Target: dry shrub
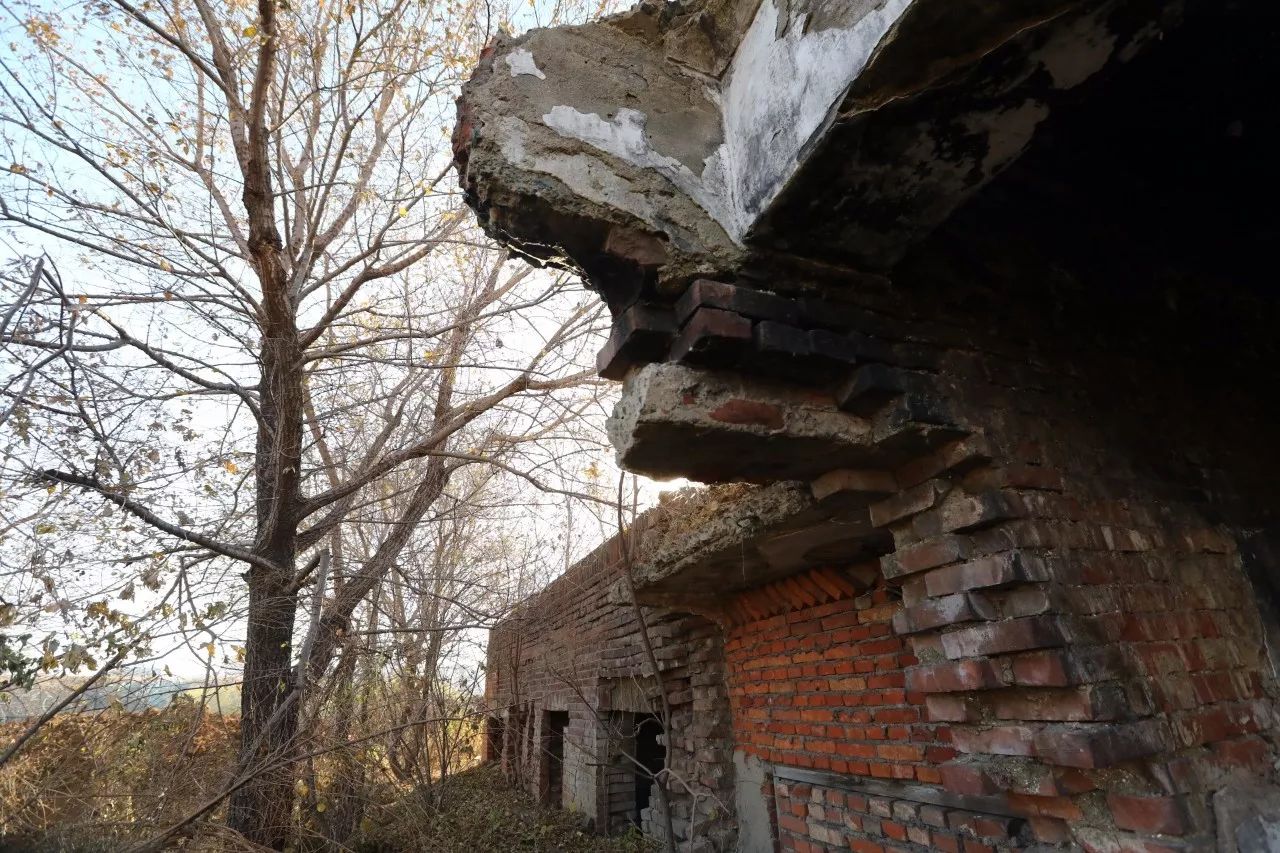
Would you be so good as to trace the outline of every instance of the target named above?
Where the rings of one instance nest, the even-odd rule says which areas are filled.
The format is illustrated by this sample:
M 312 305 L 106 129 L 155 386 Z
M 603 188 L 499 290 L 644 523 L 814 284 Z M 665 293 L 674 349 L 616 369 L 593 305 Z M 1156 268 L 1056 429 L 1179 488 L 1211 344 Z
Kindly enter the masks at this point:
M 160 711 L 129 712 L 118 710 L 56 716 L 0 771 L 0 849 L 73 850 L 115 850 L 125 839 L 140 840 L 187 815 L 219 790 L 233 761 L 238 734 L 238 719 L 222 717 L 201 710 L 195 702 L 180 700 Z M 24 730 L 26 723 L 0 725 L 0 744 L 8 745 Z
M 582 814 L 540 806 L 532 796 L 508 784 L 495 764 L 488 764 L 455 774 L 429 790 L 420 789 L 384 806 L 372 808 L 355 849 L 361 853 L 399 853 L 404 850 L 419 853 L 479 853 L 483 851 L 527 851 L 531 853 L 654 853 L 657 845 L 634 830 L 622 836 L 602 837 L 587 832 Z

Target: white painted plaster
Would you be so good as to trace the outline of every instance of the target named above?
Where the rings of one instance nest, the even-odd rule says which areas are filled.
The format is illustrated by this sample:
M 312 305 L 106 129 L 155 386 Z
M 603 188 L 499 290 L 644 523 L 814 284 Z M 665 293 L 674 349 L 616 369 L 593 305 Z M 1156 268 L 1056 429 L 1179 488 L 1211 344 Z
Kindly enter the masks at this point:
M 738 832 L 736 853 L 773 853 L 774 847 L 771 828 L 771 803 L 764 797 L 763 786 L 766 780 L 766 768 L 759 758 L 747 754 L 739 749 L 733 753 L 735 796 L 735 813 L 737 818 Z
M 655 169 L 665 173 L 683 170 L 692 174 L 690 170 L 677 160 L 654 151 L 645 135 L 646 118 L 644 114 L 631 108 L 620 108 L 611 122 L 594 113 L 583 113 L 572 107 L 561 105 L 555 107 L 541 118 L 544 123 L 564 136 L 577 139 L 638 166 Z
M 863 0 L 850 6 L 863 6 L 862 15 L 845 26 L 810 30 L 802 20 L 792 20 L 781 38 L 776 37 L 779 12 L 773 0 L 764 0 L 731 63 L 722 94 L 722 102 L 727 168 L 734 197 L 730 205 L 737 216 L 731 236 L 740 237 L 794 174 L 810 141 L 831 122 L 834 105 L 865 67 L 886 34 L 890 31 L 913 0 L 884 0 L 878 4 Z
M 512 116 L 504 116 L 500 120 L 498 136 L 503 157 L 514 165 L 527 170 L 541 172 L 557 178 L 576 194 L 600 204 L 631 212 L 643 220 L 652 223 L 657 221 L 654 209 L 647 196 L 634 190 L 629 181 L 617 174 L 599 159 L 585 154 L 541 153 L 535 157 L 529 153 L 527 145 L 527 124 Z
M 543 122 L 562 136 L 578 140 L 642 169 L 651 169 L 661 174 L 698 204 L 723 226 L 733 217 L 726 206 L 727 198 L 721 153 L 724 146 L 705 160 L 702 174 L 696 174 L 680 160 L 657 151 L 645 130 L 647 121 L 645 114 L 630 108 L 618 108 L 614 119 L 608 120 L 594 113 L 586 113 L 566 105 L 557 105 L 542 117 Z
M 1039 123 L 1048 118 L 1049 110 L 1045 104 L 1035 101 L 1026 101 L 1018 106 L 984 117 L 988 139 L 987 151 L 982 163 L 982 169 L 989 176 L 993 175 L 1017 158 L 1030 142 Z M 970 118 L 971 127 L 978 122 Z
M 564 789 L 562 803 L 569 810 L 594 818 L 596 807 L 595 801 L 597 768 L 600 763 L 596 756 L 600 748 L 596 742 L 596 726 L 589 720 L 586 729 L 588 733 L 586 741 L 570 735 L 581 718 L 577 712 L 570 711 L 570 730 L 566 732 L 564 760 Z
M 504 59 L 509 67 L 512 78 L 524 75 L 534 76 L 539 79 L 545 80 L 547 75 L 538 68 L 531 52 L 526 49 L 517 49 L 507 54 Z
M 635 166 L 658 171 L 715 219 L 738 245 L 751 226 L 795 172 L 808 144 L 830 122 L 834 107 L 912 0 L 859 0 L 863 14 L 851 13 L 849 25 L 810 30 L 804 25 L 808 14 L 800 11 L 779 39 L 776 35 L 779 11 L 772 0 L 764 0 L 730 65 L 726 83 L 709 94 L 720 107 L 724 142 L 704 163 L 701 174 L 658 150 L 646 130 L 646 115 L 632 108 L 620 108 L 612 120 L 565 105 L 554 106 L 541 120 L 562 136 L 576 139 Z
M 1074 21 L 1066 31 L 1066 38 L 1059 35 L 1049 41 L 1037 55 L 1052 76 L 1054 86 L 1060 89 L 1069 89 L 1081 84 L 1104 68 L 1115 51 L 1117 38 L 1098 14 Z

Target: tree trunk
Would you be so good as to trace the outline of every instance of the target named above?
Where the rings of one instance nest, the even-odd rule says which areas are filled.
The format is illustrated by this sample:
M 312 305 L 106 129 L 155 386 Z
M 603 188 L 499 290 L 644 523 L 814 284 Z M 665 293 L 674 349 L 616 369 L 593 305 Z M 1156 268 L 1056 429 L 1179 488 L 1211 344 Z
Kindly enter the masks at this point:
M 355 715 L 355 695 L 356 691 L 355 666 L 358 654 L 354 645 L 349 645 L 343 650 L 334 677 L 336 685 L 333 710 L 334 728 L 332 741 L 337 750 L 331 758 L 338 763 L 339 770 L 334 775 L 330 798 L 332 803 L 326 837 L 340 847 L 354 835 L 362 816 L 363 767 L 351 749 L 343 748 L 352 734 Z
M 281 850 L 289 840 L 293 797 L 293 756 L 300 708 L 292 668 L 292 641 L 298 602 L 294 584 L 297 559 L 305 396 L 300 342 L 278 237 L 270 220 L 270 176 L 260 176 L 260 180 L 246 183 L 245 202 L 251 214 L 251 246 L 263 292 L 259 390 L 261 395 L 255 463 L 257 532 L 253 551 L 270 562 L 271 567 L 252 566 L 248 573 L 249 600 L 238 773 L 258 773 L 232 796 L 227 823 L 254 843 Z M 266 207 L 265 223 L 256 223 L 254 213 Z M 254 203 L 254 195 L 262 195 L 267 201 Z
M 297 605 L 296 596 L 278 583 L 251 583 L 245 669 L 242 690 L 241 738 L 238 761 L 239 773 L 259 773 L 231 797 L 227 823 L 255 843 L 274 849 L 282 849 L 289 839 L 293 798 L 293 767 L 289 759 L 293 750 L 299 711 L 293 687 L 291 642 Z

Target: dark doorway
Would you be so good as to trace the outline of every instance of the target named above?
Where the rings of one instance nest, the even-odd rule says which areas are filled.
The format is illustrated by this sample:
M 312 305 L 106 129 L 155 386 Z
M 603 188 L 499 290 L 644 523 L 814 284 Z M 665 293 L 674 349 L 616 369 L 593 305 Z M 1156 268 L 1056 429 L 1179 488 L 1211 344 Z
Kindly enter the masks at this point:
M 1268 655 L 1275 674 L 1280 675 L 1280 524 L 1273 524 L 1263 529 L 1255 531 L 1241 540 L 1239 546 L 1242 564 L 1255 594 L 1255 599 L 1261 622 Z
M 649 808 L 655 776 L 662 770 L 665 760 L 665 746 L 658 740 L 663 730 L 657 715 L 650 714 L 635 714 L 635 760 L 638 765 L 635 769 L 635 805 L 633 821 L 636 825 L 640 825 L 643 809 Z
M 488 762 L 496 762 L 502 759 L 504 736 L 504 722 L 499 716 L 488 717 L 486 722 L 484 759 Z
M 544 799 L 547 804 L 559 808 L 563 803 L 564 756 L 565 734 L 569 719 L 568 711 L 546 711 L 545 715 L 546 719 L 546 793 Z

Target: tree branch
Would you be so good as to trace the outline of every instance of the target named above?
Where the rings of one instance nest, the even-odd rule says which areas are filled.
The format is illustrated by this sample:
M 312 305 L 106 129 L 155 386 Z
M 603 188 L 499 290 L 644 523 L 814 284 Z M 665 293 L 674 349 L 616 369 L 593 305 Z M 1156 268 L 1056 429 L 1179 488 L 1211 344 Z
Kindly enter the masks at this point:
M 226 557 L 244 562 L 271 571 L 278 571 L 279 566 L 243 547 L 220 542 L 212 538 L 164 520 L 148 509 L 132 499 L 113 491 L 94 477 L 51 469 L 47 469 L 38 476 L 45 482 L 74 486 L 94 492 L 127 512 L 159 530 L 172 536 L 198 545 Z

